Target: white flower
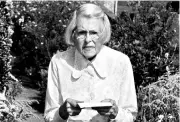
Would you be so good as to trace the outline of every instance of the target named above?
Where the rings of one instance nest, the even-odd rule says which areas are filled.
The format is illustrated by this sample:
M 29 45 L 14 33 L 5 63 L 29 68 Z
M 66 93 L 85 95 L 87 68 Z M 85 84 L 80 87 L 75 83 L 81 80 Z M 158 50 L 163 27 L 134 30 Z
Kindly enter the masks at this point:
M 168 116 L 168 118 L 172 119 L 173 118 L 174 118 L 170 113 Z
M 166 71 L 170 71 L 169 67 L 167 65 L 166 67 Z
M 24 16 L 23 16 L 19 19 L 19 23 L 23 23 L 24 21 Z
M 11 106 L 10 104 L 11 109 L 16 109 L 16 106 L 12 104 Z
M 36 8 L 31 8 L 30 11 L 36 11 L 38 9 Z
M 158 117 L 161 121 L 164 117 L 164 115 L 159 115 Z
M 66 25 L 63 25 L 63 27 L 66 27 Z
M 10 28 L 12 27 L 8 27 L 8 34 L 11 35 L 15 32 Z
M 11 0 L 6 0 L 7 3 L 11 3 L 13 1 Z
M 170 53 L 165 53 L 165 58 L 167 58 L 168 60 L 169 54 Z

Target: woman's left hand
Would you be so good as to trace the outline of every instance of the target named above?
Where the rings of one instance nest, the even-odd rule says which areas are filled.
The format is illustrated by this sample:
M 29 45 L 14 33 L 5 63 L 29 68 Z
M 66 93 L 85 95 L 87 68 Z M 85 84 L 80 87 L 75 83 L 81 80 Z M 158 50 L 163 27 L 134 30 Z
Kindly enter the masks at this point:
M 106 116 L 110 118 L 111 119 L 115 119 L 118 113 L 118 107 L 115 101 L 111 99 L 106 99 L 100 102 L 111 102 L 112 103 L 112 107 L 102 107 L 104 108 L 100 107 L 95 107 L 91 109 L 97 110 L 100 115 Z

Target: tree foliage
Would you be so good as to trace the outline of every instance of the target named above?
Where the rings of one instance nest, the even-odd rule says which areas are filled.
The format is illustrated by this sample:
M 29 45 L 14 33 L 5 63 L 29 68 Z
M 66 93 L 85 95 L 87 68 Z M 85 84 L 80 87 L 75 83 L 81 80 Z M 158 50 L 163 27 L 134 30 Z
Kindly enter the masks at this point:
M 21 90 L 20 91 L 20 86 L 21 86 L 19 81 L 11 74 L 12 65 L 11 65 L 13 57 L 10 52 L 11 47 L 13 42 L 11 38 L 12 33 L 13 35 L 13 29 L 12 31 L 13 25 L 13 24 L 11 20 L 12 13 L 11 8 L 12 7 L 10 3 L 2 2 L 0 2 L 0 85 L 1 93 L 5 86 L 8 90 L 6 91 L 8 91 L 7 96 L 9 99 L 10 100 L 14 99 L 14 98 Z
M 177 13 L 167 10 L 165 5 L 160 2 L 154 1 L 141 1 L 139 6 L 136 6 L 135 2 L 129 2 L 130 7 L 134 7 L 133 18 L 129 13 L 125 11 L 119 14 L 117 18 L 116 23 L 112 24 L 112 38 L 108 46 L 109 46 L 115 49 L 123 52 L 129 56 L 131 60 L 133 66 L 135 81 L 137 87 L 141 85 L 145 86 L 153 82 L 157 81 L 158 77 L 162 75 L 168 71 L 174 71 L 178 70 L 178 66 L 179 66 L 178 62 L 179 60 L 178 56 L 179 50 L 179 35 L 175 32 L 179 30 L 178 16 Z M 176 28 L 173 27 L 174 23 L 176 26 Z
M 140 87 L 138 90 L 137 96 L 138 100 L 138 110 L 139 108 L 138 114 L 136 120 L 136 122 L 159 122 L 176 122 L 180 121 L 180 104 L 179 106 L 180 98 L 180 90 L 179 86 L 180 84 L 180 80 L 179 73 L 176 73 L 176 74 L 169 76 L 167 74 L 162 76 L 158 78 L 158 81 L 151 84 L 145 87 Z

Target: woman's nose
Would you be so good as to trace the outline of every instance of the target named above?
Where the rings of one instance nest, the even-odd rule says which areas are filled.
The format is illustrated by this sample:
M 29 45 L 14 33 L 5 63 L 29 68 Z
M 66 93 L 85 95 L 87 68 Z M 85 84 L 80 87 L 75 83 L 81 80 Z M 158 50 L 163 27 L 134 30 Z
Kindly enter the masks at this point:
M 90 34 L 88 32 L 85 39 L 85 40 L 87 43 L 91 41 L 92 41 L 91 38 Z

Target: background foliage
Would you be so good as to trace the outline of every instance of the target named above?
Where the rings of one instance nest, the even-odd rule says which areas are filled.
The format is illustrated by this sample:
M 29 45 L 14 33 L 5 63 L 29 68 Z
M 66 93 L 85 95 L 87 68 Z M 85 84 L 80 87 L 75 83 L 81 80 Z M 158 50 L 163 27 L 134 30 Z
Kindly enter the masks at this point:
M 13 42 L 11 38 L 12 33 L 13 35 L 13 29 L 12 31 L 13 24 L 11 20 L 12 13 L 11 12 L 11 4 L 9 4 L 5 2 L 1 2 L 0 5 L 0 48 L 0 68 L 0 88 L 1 92 L 3 91 L 4 87 L 7 87 L 8 89 L 8 97 L 10 100 L 14 98 L 20 91 L 12 91 L 14 90 L 18 90 L 18 88 L 19 83 L 17 79 L 12 75 L 10 71 L 11 71 L 12 66 L 11 65 L 12 55 L 10 54 L 10 50 Z M 17 87 L 17 88 L 13 88 L 13 87 Z
M 13 57 L 10 53 L 10 50 L 13 42 L 11 38 L 12 33 L 13 35 L 13 29 L 12 31 L 13 25 L 13 24 L 11 20 L 12 14 L 13 14 L 11 8 L 12 10 L 12 4 L 8 2 L 2 1 L 0 3 L 0 93 L 0 100 L 4 102 L 8 107 L 9 109 L 9 113 L 1 112 L 0 113 L 0 121 L 3 122 L 14 122 L 20 118 L 22 108 L 21 110 L 16 106 L 15 105 L 15 100 L 14 102 L 15 96 L 16 96 L 21 93 L 22 89 L 21 88 L 21 84 L 11 73 L 12 66 L 11 65 Z
M 176 122 L 180 121 L 180 103 L 179 105 L 180 99 L 180 74 L 178 73 L 175 74 L 169 77 L 167 74 L 166 74 L 158 78 L 158 81 L 151 84 L 145 87 L 140 87 L 138 90 L 137 99 L 138 97 L 138 109 L 139 109 L 137 117 L 136 122 Z
M 124 11 L 118 16 L 115 24 L 112 24 L 112 39 L 108 45 L 109 46 L 115 49 L 123 52 L 129 56 L 131 60 L 133 67 L 135 79 L 136 87 L 141 85 L 145 86 L 153 82 L 157 81 L 158 77 L 162 75 L 166 72 L 170 70 L 170 71 L 174 72 L 178 70 L 179 64 L 179 35 L 179 31 L 178 14 L 169 10 L 167 10 L 165 5 L 160 2 L 150 1 L 141 1 L 138 7 L 135 2 L 130 2 L 129 5 L 135 8 L 133 14 L 133 18 L 128 12 Z M 176 25 L 177 28 L 174 28 L 173 25 Z
M 179 83 L 179 79 L 173 80 L 168 76 L 175 74 L 174 78 L 177 77 L 176 73 L 178 72 L 179 62 L 179 27 L 178 14 L 172 11 L 171 7 L 168 8 L 164 2 L 152 1 L 141 1 L 139 6 L 137 2 L 129 2 L 128 6 L 133 8 L 133 12 L 124 11 L 118 15 L 116 19 L 114 20 L 110 18 L 112 26 L 112 34 L 111 41 L 106 45 L 116 50 L 121 51 L 130 57 L 133 67 L 138 98 L 139 113 L 136 121 L 138 122 L 142 121 L 147 122 L 155 121 L 163 117 L 162 121 L 167 122 L 169 115 L 176 118 L 173 121 L 179 120 L 179 116 L 177 106 L 177 104 L 172 104 L 172 105 L 176 106 L 172 109 L 170 98 L 179 98 L 174 91 L 180 91 L 176 87 Z M 56 51 L 65 51 L 68 47 L 64 41 L 64 31 L 72 15 L 72 13 L 78 6 L 85 2 L 71 1 L 50 1 L 52 2 L 44 1 L 34 1 L 30 2 L 20 1 L 15 1 L 11 10 L 13 16 L 9 16 L 12 20 L 9 26 L 13 24 L 14 32 L 12 36 L 12 47 L 8 45 L 8 51 L 4 51 L 3 42 L 1 48 L 4 54 L 9 53 L 4 60 L 0 62 L 2 66 L 6 66 L 2 62 L 6 59 L 6 63 L 9 60 L 10 48 L 11 47 L 11 53 L 13 56 L 11 65 L 13 66 L 11 71 L 17 78 L 23 82 L 28 79 L 34 84 L 36 84 L 36 88 L 41 92 L 39 101 L 43 107 L 44 106 L 44 102 L 47 79 L 47 69 L 51 58 Z M 5 74 L 2 74 L 5 70 L 1 68 L 1 76 Z M 152 114 L 151 116 L 147 115 L 149 110 Z M 7 32 L 7 28 L 6 28 L 1 32 Z M 157 111 L 152 111 L 154 106 Z M 158 105 L 163 106 L 159 110 Z M 160 78 L 162 74 L 164 79 Z M 172 91 L 175 87 L 177 90 Z M 4 78 L 8 78 L 7 74 Z M 9 41 L 5 40 L 6 44 Z M 168 100 L 165 102 L 166 97 Z M 11 82 L 12 85 L 15 82 Z M 158 90 L 166 91 L 162 92 Z M 171 86 L 167 88 L 166 86 Z
M 32 100 L 28 101 L 24 100 L 17 100 L 14 98 L 22 92 L 22 85 L 19 79 L 18 79 L 11 73 L 12 69 L 13 61 L 15 57 L 11 54 L 11 49 L 13 42 L 11 38 L 12 38 L 14 23 L 12 22 L 13 12 L 13 6 L 12 2 L 0 1 L 0 101 L 4 102 L 7 106 L 9 110 L 9 112 L 8 113 L 0 111 L 0 121 L 3 122 L 20 122 L 26 120 L 29 116 L 33 116 L 36 117 L 36 115 L 32 113 L 29 109 L 33 108 L 29 105 L 37 101 Z

